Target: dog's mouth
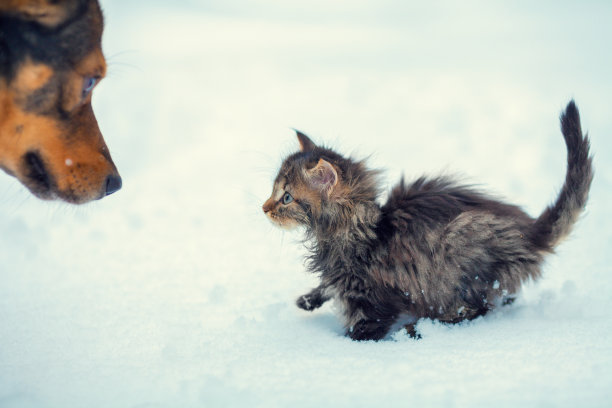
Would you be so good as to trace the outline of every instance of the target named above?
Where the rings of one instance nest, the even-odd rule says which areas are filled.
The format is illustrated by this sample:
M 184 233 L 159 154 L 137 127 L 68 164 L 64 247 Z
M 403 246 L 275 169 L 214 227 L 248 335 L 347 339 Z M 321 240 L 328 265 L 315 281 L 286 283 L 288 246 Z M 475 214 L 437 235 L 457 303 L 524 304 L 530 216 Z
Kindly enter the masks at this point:
M 81 173 L 76 173 L 71 170 L 65 174 L 55 174 L 51 171 L 51 167 L 45 160 L 39 151 L 32 150 L 23 155 L 22 159 L 21 174 L 18 178 L 36 197 L 46 200 L 58 199 L 75 204 L 81 204 L 93 200 L 100 199 L 117 191 L 122 188 L 122 179 L 115 171 L 100 179 L 93 176 L 91 172 L 87 172 L 87 166 L 73 163 L 70 159 L 66 159 L 66 166 L 72 168 L 81 168 Z M 66 186 L 59 189 L 58 182 Z
M 34 195 L 42 199 L 53 199 L 54 195 L 52 192 L 54 183 L 53 179 L 46 166 L 40 154 L 34 150 L 26 153 L 23 157 L 24 178 L 23 183 Z

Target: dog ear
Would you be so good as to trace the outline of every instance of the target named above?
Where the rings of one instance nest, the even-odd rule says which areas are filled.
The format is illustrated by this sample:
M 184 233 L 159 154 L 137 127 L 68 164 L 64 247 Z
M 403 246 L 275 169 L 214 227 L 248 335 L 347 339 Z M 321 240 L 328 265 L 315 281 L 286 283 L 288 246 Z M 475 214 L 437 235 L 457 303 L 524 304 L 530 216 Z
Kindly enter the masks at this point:
M 24 20 L 33 21 L 50 28 L 54 28 L 60 25 L 70 18 L 84 1 L 78 0 L 2 0 L 0 3 L 0 14 L 6 14 L 13 15 Z
M 314 150 L 317 146 L 312 142 L 310 138 L 301 132 L 295 129 L 294 130 L 296 133 L 300 146 L 300 150 L 303 152 Z
M 333 165 L 323 159 L 319 159 L 317 165 L 313 168 L 306 171 L 308 182 L 315 188 L 325 193 L 328 197 L 338 182 L 338 174 Z

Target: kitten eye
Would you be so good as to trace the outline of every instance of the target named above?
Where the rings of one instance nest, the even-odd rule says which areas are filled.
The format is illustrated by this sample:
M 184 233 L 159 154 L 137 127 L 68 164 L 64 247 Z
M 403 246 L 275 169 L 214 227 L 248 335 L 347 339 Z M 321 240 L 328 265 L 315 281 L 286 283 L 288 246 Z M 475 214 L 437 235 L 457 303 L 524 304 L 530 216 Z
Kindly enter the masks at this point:
M 282 204 L 287 205 L 291 203 L 294 200 L 290 193 L 285 193 L 282 198 Z
M 83 83 L 82 96 L 84 98 L 92 91 L 99 79 L 98 77 L 88 77 L 90 78 L 85 78 Z

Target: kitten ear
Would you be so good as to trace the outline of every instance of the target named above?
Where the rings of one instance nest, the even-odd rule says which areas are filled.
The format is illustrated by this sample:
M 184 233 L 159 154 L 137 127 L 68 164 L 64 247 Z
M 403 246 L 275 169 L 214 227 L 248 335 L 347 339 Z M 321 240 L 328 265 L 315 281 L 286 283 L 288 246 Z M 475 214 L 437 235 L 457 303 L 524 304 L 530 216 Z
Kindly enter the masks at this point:
M 313 187 L 325 192 L 329 195 L 338 182 L 338 174 L 333 165 L 323 159 L 319 159 L 317 165 L 313 168 L 306 171 L 308 180 Z
M 314 150 L 317 146 L 312 142 L 310 138 L 295 128 L 294 130 L 296 133 L 300 146 L 300 150 L 303 152 Z

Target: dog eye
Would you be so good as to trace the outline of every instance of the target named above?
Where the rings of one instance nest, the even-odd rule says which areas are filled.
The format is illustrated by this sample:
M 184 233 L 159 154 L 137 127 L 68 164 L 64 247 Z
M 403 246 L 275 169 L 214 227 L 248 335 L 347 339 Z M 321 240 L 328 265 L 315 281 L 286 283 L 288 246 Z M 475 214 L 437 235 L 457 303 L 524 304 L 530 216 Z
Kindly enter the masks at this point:
M 82 94 L 83 98 L 85 97 L 92 91 L 96 84 L 99 78 L 95 77 L 89 77 L 84 80 Z
M 285 193 L 282 198 L 282 204 L 287 205 L 293 201 L 294 200 L 290 193 Z

